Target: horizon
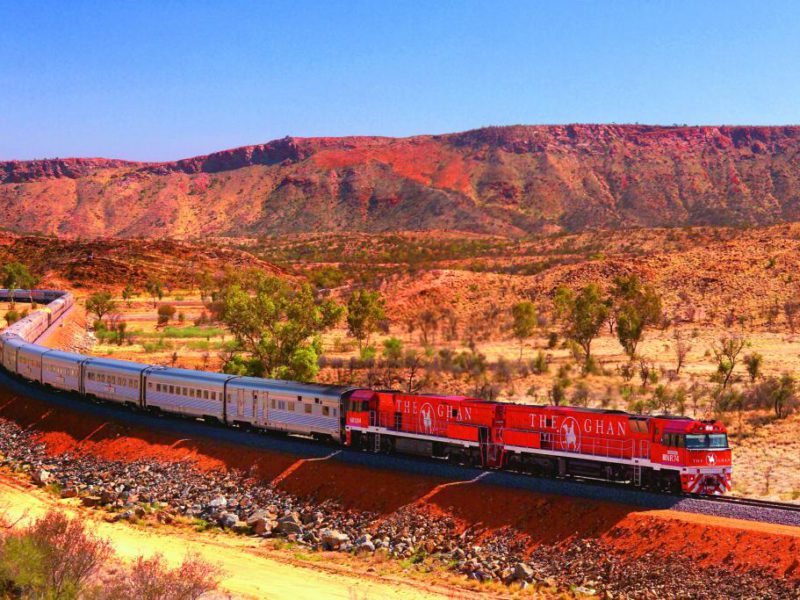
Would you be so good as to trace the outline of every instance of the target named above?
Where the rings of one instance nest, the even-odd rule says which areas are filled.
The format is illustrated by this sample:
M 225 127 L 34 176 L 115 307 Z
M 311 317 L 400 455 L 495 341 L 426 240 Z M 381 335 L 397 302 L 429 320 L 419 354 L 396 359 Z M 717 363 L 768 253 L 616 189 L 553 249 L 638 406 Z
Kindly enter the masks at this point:
M 575 126 L 600 127 L 606 126 L 617 127 L 637 127 L 671 129 L 708 128 L 758 128 L 767 129 L 800 127 L 800 123 L 766 124 L 733 124 L 729 123 L 711 124 L 691 124 L 627 123 L 570 122 L 560 123 L 524 124 L 520 123 L 504 125 L 487 125 L 459 131 L 414 134 L 405 136 L 396 136 L 376 134 L 343 135 L 339 136 L 311 136 L 287 135 L 259 142 L 247 143 L 237 146 L 222 148 L 204 153 L 160 160 L 133 159 L 117 156 L 47 156 L 22 159 L 8 158 L 0 158 L 0 163 L 19 163 L 45 161 L 72 160 L 105 160 L 144 164 L 164 164 L 173 163 L 235 150 L 267 144 L 284 139 L 312 140 L 317 139 L 358 139 L 379 138 L 398 140 L 426 137 L 438 137 L 454 135 L 495 128 L 537 127 L 541 128 Z
M 478 129 L 485 124 L 653 123 L 658 125 L 716 123 L 763 125 L 800 122 L 795 99 L 800 93 L 800 67 L 795 58 L 800 52 L 800 6 L 783 0 L 755 6 L 742 1 L 699 5 L 691 2 L 602 4 L 587 2 L 485 5 L 479 2 L 375 5 L 365 0 L 349 2 L 346 8 L 312 0 L 263 4 L 232 2 L 222 6 L 148 2 L 112 5 L 89 0 L 67 4 L 52 2 L 9 6 L 4 17 L 15 26 L 0 37 L 0 81 L 5 89 L 0 99 L 0 160 L 30 160 L 40 157 L 113 157 L 131 161 L 166 162 L 284 137 L 335 137 L 369 135 L 401 137 Z

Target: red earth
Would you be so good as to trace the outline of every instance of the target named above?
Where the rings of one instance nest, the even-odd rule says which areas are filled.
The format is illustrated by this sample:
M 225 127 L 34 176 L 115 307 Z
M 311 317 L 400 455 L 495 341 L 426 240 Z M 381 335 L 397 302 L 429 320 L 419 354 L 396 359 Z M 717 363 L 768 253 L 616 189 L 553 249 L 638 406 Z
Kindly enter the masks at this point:
M 335 500 L 347 508 L 376 512 L 385 517 L 404 506 L 413 505 L 434 515 L 451 515 L 462 528 L 480 528 L 485 534 L 508 529 L 530 537 L 530 548 L 541 544 L 557 545 L 580 539 L 596 539 L 625 558 L 635 560 L 646 555 L 668 558 L 677 554 L 702 566 L 719 565 L 739 572 L 757 568 L 780 577 L 799 579 L 800 528 L 667 511 L 644 511 L 630 506 L 481 485 L 480 493 L 476 493 L 475 484 L 393 472 L 316 459 L 306 460 L 290 455 L 215 442 L 207 438 L 181 439 L 158 430 L 140 430 L 120 422 L 106 421 L 78 410 L 62 409 L 31 398 L 14 396 L 0 389 L 0 416 L 34 430 L 50 454 L 86 452 L 110 460 L 154 459 L 168 461 L 193 461 L 199 469 L 236 469 L 262 479 L 302 497 Z

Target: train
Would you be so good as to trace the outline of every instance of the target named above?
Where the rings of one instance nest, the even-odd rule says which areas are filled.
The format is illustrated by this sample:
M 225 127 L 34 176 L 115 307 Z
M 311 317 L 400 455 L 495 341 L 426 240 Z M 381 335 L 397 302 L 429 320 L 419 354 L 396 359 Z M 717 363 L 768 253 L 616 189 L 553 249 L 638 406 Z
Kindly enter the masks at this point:
M 0 365 L 12 375 L 58 391 L 151 412 L 203 420 L 228 426 L 304 436 L 367 452 L 407 454 L 487 469 L 507 470 L 540 476 L 601 480 L 659 492 L 717 495 L 730 491 L 732 483 L 732 457 L 725 426 L 717 420 L 664 415 L 639 415 L 617 410 L 498 402 L 465 396 L 403 393 L 397 390 L 373 390 L 359 387 L 296 382 L 184 369 L 83 355 L 47 348 L 35 342 L 76 303 L 72 293 L 54 290 L 0 290 L 0 301 L 18 300 L 42 304 L 0 334 Z

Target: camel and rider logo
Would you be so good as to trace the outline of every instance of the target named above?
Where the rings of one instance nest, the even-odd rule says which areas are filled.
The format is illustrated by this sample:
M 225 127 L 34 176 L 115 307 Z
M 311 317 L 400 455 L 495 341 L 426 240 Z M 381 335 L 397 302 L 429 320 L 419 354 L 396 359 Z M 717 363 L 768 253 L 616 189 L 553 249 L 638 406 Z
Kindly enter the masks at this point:
M 577 420 L 572 417 L 566 417 L 562 423 L 559 429 L 561 436 L 561 445 L 562 449 L 570 451 L 577 451 L 580 447 L 580 429 Z
M 708 463 L 712 465 L 715 464 L 716 460 L 714 455 L 713 454 L 709 454 L 707 458 Z
M 435 413 L 431 404 L 426 402 L 420 409 L 420 428 L 423 433 L 430 434 L 435 432 Z

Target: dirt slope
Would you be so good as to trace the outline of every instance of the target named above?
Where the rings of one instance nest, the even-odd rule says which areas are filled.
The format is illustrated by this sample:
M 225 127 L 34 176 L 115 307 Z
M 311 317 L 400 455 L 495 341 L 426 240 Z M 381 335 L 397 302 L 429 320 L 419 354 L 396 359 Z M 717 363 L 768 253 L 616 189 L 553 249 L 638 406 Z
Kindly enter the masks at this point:
M 172 567 L 179 565 L 188 552 L 192 552 L 223 570 L 222 588 L 238 597 L 265 599 L 290 598 L 297 600 L 316 600 L 321 597 L 346 600 L 354 598 L 431 599 L 453 597 L 448 594 L 423 589 L 418 585 L 405 585 L 401 582 L 363 574 L 355 574 L 330 566 L 326 568 L 321 565 L 303 566 L 287 557 L 266 551 L 256 539 L 221 535 L 195 534 L 185 529 L 146 530 L 123 524 L 109 524 L 76 507 L 68 508 L 43 492 L 3 475 L 0 479 L 0 507 L 8 520 L 21 526 L 30 520 L 42 516 L 48 509 L 55 508 L 83 518 L 88 528 L 95 534 L 110 541 L 116 554 L 123 560 L 132 560 L 139 556 L 161 554 Z
M 76 236 L 179 236 L 272 234 L 315 231 L 380 231 L 445 229 L 514 235 L 540 231 L 647 226 L 765 224 L 797 219 L 800 214 L 800 127 L 665 127 L 630 125 L 572 125 L 487 128 L 456 134 L 409 137 L 288 138 L 169 163 L 149 164 L 97 159 L 67 159 L 0 163 L 0 217 L 7 228 Z

